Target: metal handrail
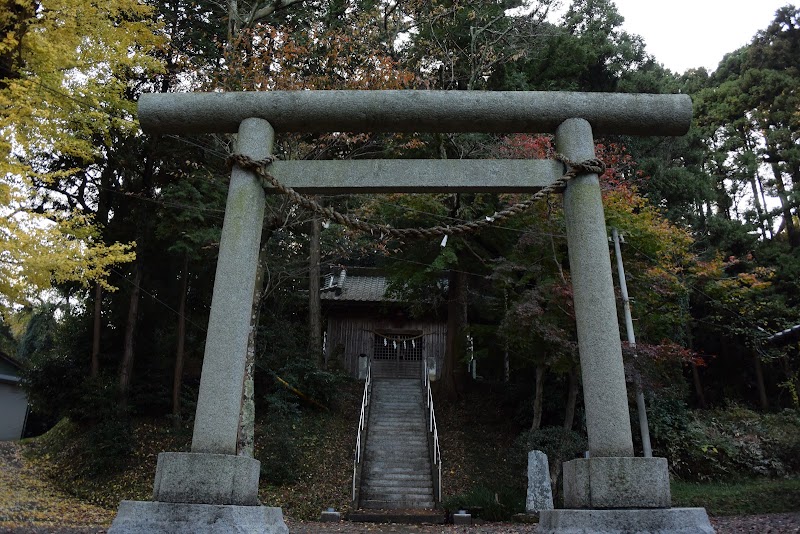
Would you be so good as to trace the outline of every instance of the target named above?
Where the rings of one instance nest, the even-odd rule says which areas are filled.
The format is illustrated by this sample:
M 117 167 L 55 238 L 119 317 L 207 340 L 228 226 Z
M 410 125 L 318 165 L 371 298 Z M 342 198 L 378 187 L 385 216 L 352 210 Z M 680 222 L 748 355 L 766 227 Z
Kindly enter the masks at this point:
M 362 457 L 362 452 L 364 440 L 361 439 L 367 424 L 367 409 L 369 405 L 371 393 L 371 362 L 368 361 L 367 366 L 364 390 L 363 392 L 356 441 L 356 445 L 354 453 L 353 478 L 352 487 L 352 498 L 355 506 L 357 488 L 358 470 Z
M 423 386 L 426 399 L 426 408 L 427 430 L 429 434 L 430 452 L 432 459 L 432 470 L 436 470 L 435 475 L 437 479 L 436 490 L 436 502 L 441 502 L 442 498 L 442 469 L 441 456 L 438 433 L 438 429 L 436 421 L 429 371 L 427 361 L 423 359 Z

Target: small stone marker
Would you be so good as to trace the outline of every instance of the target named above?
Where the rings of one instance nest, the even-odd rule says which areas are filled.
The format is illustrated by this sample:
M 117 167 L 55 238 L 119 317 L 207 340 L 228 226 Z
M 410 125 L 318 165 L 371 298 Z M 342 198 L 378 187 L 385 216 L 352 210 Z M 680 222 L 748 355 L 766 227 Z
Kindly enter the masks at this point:
M 456 526 L 468 526 L 472 524 L 472 519 L 471 514 L 464 510 L 459 510 L 458 512 L 453 514 L 453 524 Z
M 548 459 L 545 453 L 541 451 L 535 450 L 528 453 L 528 483 L 526 505 L 526 512 L 529 514 L 538 514 L 544 510 L 550 510 L 554 509 L 550 477 Z
M 322 511 L 320 519 L 321 522 L 339 522 L 341 519 L 341 513 L 336 511 L 332 508 L 328 508 L 327 510 Z

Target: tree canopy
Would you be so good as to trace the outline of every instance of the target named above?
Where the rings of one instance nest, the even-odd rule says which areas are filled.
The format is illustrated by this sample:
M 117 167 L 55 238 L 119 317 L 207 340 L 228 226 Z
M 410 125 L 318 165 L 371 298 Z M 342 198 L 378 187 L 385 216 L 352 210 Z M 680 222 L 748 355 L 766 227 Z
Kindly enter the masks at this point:
M 574 0 L 557 19 L 554 1 L 378 0 L 187 1 L 114 0 L 101 6 L 82 0 L 5 0 L 0 15 L 0 143 L 4 153 L 0 163 L 0 303 L 6 324 L 26 323 L 19 309 L 44 301 L 68 302 L 52 329 L 67 324 L 76 338 L 43 351 L 88 379 L 75 388 L 97 388 L 97 382 L 113 382 L 130 412 L 183 415 L 179 400 L 196 394 L 228 176 L 225 160 L 234 141 L 229 136 L 149 136 L 138 131 L 135 103 L 142 92 L 301 89 L 565 90 L 615 92 L 688 93 L 694 101 L 695 120 L 688 135 L 678 138 L 612 136 L 597 140 L 596 152 L 609 168 L 601 178 L 607 223 L 621 232 L 639 346 L 627 363 L 644 373 L 652 388 L 696 406 L 717 405 L 731 398 L 766 409 L 797 405 L 800 363 L 797 346 L 778 348 L 764 343 L 769 334 L 798 323 L 800 257 L 798 113 L 800 10 L 788 4 L 747 45 L 728 54 L 716 69 L 672 73 L 650 54 L 642 37 L 623 31 L 622 16 L 612 0 Z M 569 265 L 560 200 L 552 197 L 517 218 L 457 239 L 414 242 L 384 239 L 319 220 L 278 196 L 270 196 L 264 223 L 261 291 L 255 300 L 254 355 L 257 381 L 299 359 L 317 361 L 309 346 L 308 291 L 325 271 L 340 265 L 374 267 L 387 274 L 394 291 L 412 301 L 416 314 L 446 308 L 451 336 L 444 388 L 455 395 L 470 382 L 463 372 L 467 358 L 475 356 L 482 379 L 520 386 L 531 409 L 524 424 L 573 424 L 578 372 Z M 275 152 L 287 159 L 448 158 L 549 158 L 554 152 L 550 136 L 465 134 L 278 135 Z M 318 200 L 362 218 L 398 226 L 449 224 L 489 217 L 521 195 L 447 194 L 335 196 Z M 573 408 L 564 409 L 553 385 L 567 385 Z

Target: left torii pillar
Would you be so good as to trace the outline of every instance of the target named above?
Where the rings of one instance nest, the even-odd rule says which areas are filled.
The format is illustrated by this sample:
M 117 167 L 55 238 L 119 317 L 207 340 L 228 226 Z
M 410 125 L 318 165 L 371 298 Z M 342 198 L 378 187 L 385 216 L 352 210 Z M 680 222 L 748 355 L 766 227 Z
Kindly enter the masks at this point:
M 263 534 L 289 533 L 279 508 L 261 506 L 258 499 L 260 461 L 236 454 L 236 449 L 251 311 L 266 194 L 253 172 L 233 166 L 222 232 L 192 441 L 191 452 L 165 452 L 159 454 L 152 501 L 122 501 L 109 534 L 154 533 L 183 533 L 208 532 L 211 524 L 213 532 L 243 532 Z M 255 160 L 265 159 L 271 154 L 275 131 L 266 119 L 248 118 L 239 123 L 236 151 Z

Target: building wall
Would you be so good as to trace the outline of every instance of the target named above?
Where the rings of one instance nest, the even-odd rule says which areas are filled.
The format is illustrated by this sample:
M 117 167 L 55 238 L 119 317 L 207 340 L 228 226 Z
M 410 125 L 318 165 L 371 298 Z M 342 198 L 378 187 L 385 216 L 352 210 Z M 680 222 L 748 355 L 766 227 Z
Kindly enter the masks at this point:
M 17 366 L 13 365 L 8 361 L 0 354 L 0 375 L 4 375 L 17 376 L 18 372 Z
M 446 323 L 415 320 L 401 320 L 390 318 L 363 315 L 358 316 L 347 316 L 340 314 L 329 314 L 327 326 L 326 358 L 338 358 L 345 370 L 354 377 L 359 377 L 359 355 L 363 354 L 372 359 L 376 332 L 388 331 L 395 332 L 407 331 L 411 332 L 418 331 L 424 340 L 422 356 L 430 362 L 435 361 L 437 377 L 441 371 L 446 349 Z
M 0 382 L 0 441 L 15 440 L 20 439 L 22 434 L 24 424 L 27 412 L 27 398 L 23 390 L 18 383 Z

